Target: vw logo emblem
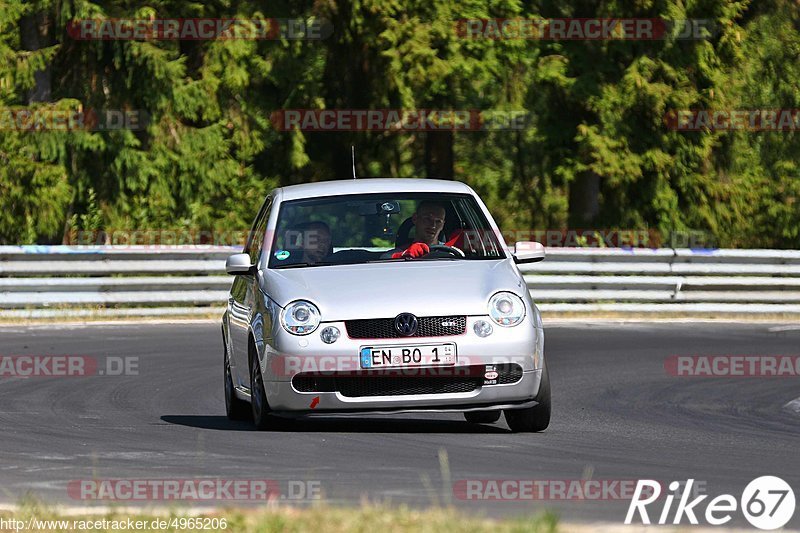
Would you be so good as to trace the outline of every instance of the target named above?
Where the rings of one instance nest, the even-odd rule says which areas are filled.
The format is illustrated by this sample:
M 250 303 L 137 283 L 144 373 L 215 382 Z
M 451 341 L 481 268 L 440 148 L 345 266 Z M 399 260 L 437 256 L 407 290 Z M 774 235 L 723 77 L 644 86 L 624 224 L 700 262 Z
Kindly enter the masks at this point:
M 416 333 L 418 326 L 418 320 L 413 314 L 407 313 L 401 313 L 395 318 L 394 325 L 397 332 L 404 336 L 412 336 Z

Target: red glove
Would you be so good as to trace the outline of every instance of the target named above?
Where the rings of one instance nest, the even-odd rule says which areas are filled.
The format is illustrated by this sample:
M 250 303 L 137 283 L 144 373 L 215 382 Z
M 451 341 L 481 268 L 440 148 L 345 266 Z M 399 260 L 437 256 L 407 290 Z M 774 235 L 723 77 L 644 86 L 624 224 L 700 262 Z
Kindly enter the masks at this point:
M 428 245 L 424 243 L 420 242 L 416 242 L 411 245 L 403 252 L 397 252 L 392 255 L 392 259 L 395 259 L 403 257 L 408 257 L 417 258 L 430 253 L 430 249 Z

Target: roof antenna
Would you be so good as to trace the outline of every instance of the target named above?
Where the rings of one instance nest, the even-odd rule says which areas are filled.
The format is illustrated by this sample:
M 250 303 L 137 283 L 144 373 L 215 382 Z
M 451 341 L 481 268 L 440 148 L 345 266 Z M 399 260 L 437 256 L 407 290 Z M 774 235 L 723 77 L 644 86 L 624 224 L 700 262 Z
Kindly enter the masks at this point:
M 354 180 L 357 179 L 356 172 L 355 160 L 354 145 L 351 145 L 352 164 L 353 178 Z

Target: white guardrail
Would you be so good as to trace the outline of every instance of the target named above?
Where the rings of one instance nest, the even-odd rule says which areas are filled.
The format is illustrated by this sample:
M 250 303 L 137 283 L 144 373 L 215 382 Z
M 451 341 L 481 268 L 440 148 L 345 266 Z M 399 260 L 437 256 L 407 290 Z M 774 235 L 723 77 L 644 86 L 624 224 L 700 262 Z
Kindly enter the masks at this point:
M 578 248 L 548 248 L 546 261 L 521 266 L 534 299 L 543 312 L 704 313 L 800 313 L 800 251 L 770 250 L 729 250 Z M 226 300 L 232 279 L 224 270 L 225 258 L 241 248 L 189 246 L 155 250 L 149 246 L 136 247 L 0 246 L 0 316 L 13 317 L 148 315 L 158 316 L 207 314 L 216 312 Z

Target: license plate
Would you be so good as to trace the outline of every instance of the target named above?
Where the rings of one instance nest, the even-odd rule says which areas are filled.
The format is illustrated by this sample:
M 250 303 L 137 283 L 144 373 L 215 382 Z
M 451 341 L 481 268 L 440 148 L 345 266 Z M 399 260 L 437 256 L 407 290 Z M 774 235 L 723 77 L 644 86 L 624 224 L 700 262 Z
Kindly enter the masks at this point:
M 440 344 L 418 345 L 361 347 L 360 352 L 360 363 L 362 369 L 377 368 L 390 368 L 424 366 L 442 366 L 455 365 L 456 359 L 456 353 L 455 344 Z

